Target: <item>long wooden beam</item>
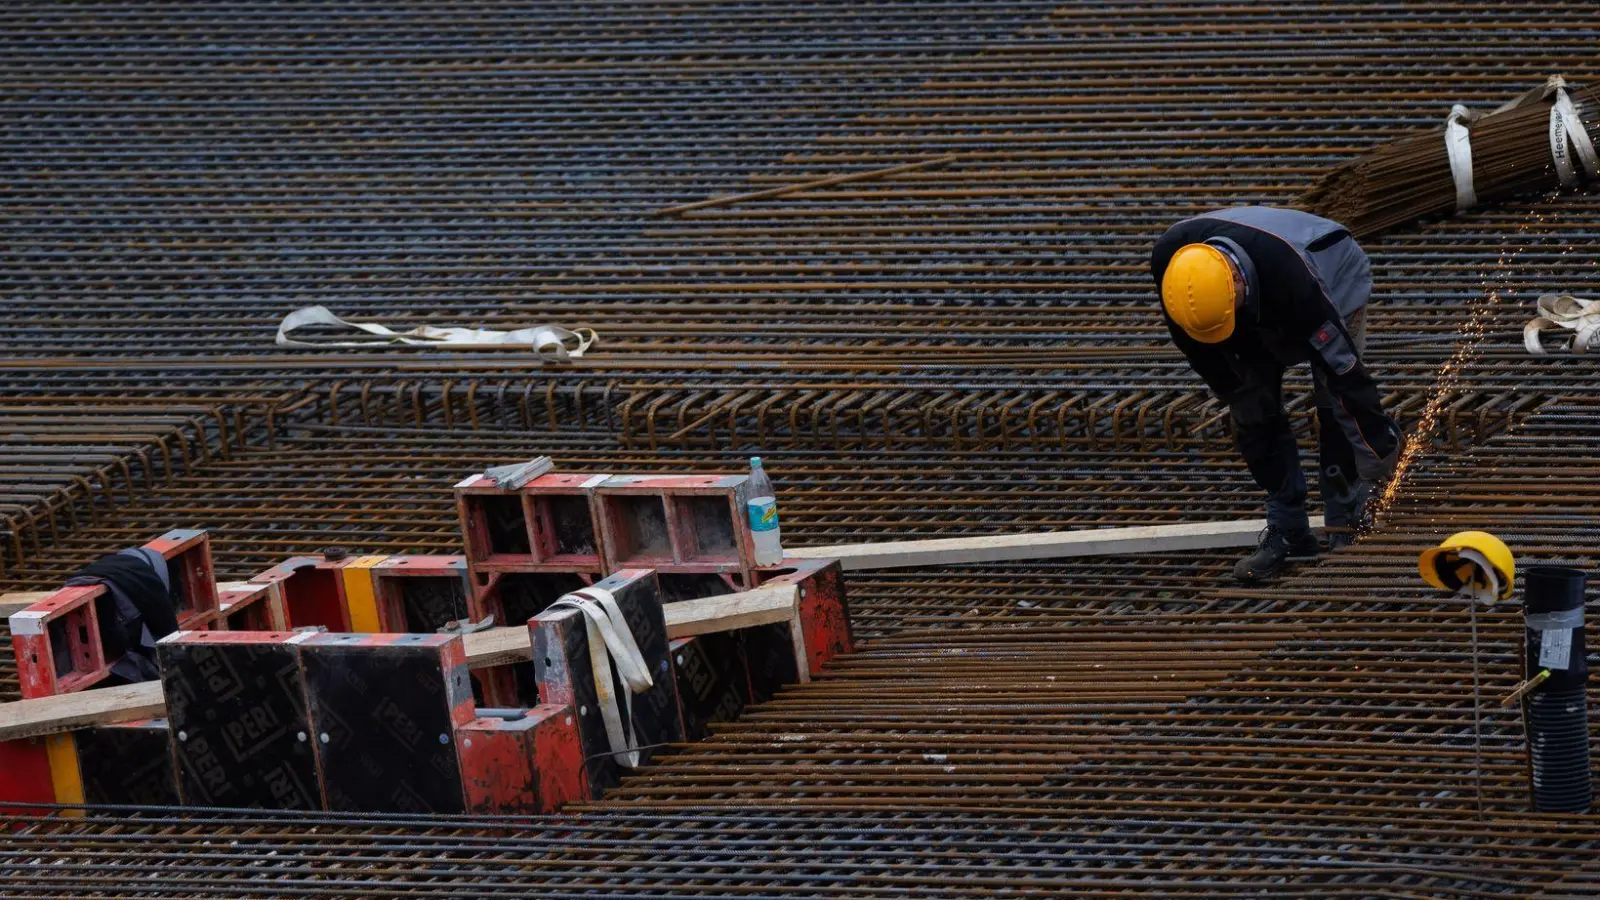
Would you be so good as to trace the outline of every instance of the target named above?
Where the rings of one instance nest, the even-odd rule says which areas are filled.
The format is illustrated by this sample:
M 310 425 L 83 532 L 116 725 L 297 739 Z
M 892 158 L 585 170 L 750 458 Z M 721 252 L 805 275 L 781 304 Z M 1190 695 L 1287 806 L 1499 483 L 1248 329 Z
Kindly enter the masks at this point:
M 159 681 L 134 684 L 0 704 L 0 740 L 37 736 L 89 726 L 163 716 L 165 712 L 164 698 Z M 664 606 L 668 637 L 677 638 L 777 622 L 791 622 L 796 614 L 796 586 L 782 585 L 709 598 L 671 603 Z M 463 642 L 468 665 L 474 669 L 531 658 L 530 636 L 527 627 L 502 627 L 464 635 Z
M 0 704 L 0 740 L 45 735 L 84 727 L 156 717 L 165 715 L 165 700 L 160 682 L 143 682 L 134 684 Z
M 790 621 L 796 616 L 797 588 L 792 583 L 725 595 L 669 603 L 664 606 L 668 637 L 678 638 Z
M 863 543 L 815 547 L 809 546 L 786 548 L 786 555 L 800 559 L 839 558 L 847 571 L 888 568 L 1185 551 L 1252 546 L 1266 523 L 1261 519 L 1248 520 L 1004 534 L 967 537 Z M 7 616 L 49 595 L 48 591 L 0 594 L 0 616 Z M 1310 522 L 1315 530 L 1324 527 L 1322 517 L 1313 517 Z
M 8 618 L 13 614 L 49 597 L 53 592 L 12 592 L 10 593 L 0 594 L 0 618 Z
M 1024 533 L 811 547 L 785 548 L 786 555 L 801 558 L 838 558 L 849 571 L 925 566 L 1152 553 L 1165 553 L 1253 546 L 1266 523 L 1257 519 L 1251 520 Z M 1312 517 L 1312 528 L 1323 528 L 1322 517 Z

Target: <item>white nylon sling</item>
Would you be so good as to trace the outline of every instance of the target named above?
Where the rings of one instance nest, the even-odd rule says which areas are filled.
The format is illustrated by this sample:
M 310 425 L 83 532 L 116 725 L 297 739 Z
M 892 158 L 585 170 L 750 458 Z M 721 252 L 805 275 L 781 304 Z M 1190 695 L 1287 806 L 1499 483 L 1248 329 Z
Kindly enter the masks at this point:
M 1545 332 L 1562 330 L 1573 331 L 1573 336 L 1569 346 L 1555 348 L 1576 353 L 1584 353 L 1600 334 L 1600 302 L 1565 294 L 1545 294 L 1537 299 L 1538 315 L 1524 324 L 1524 347 L 1532 355 L 1548 355 L 1550 351 L 1543 344 L 1541 335 Z
M 566 594 L 550 605 L 550 609 L 567 608 L 578 610 L 584 617 L 591 664 L 600 707 L 613 757 L 625 768 L 637 768 L 640 763 L 639 749 L 633 730 L 631 696 L 652 688 L 653 683 L 647 664 L 611 592 L 601 588 L 589 587 Z M 612 679 L 613 663 L 626 688 L 623 699 L 625 715 L 619 709 Z
M 378 323 L 345 320 L 323 306 L 309 306 L 288 313 L 280 324 L 274 341 L 279 346 L 355 348 L 396 344 L 415 346 L 499 346 L 530 347 L 545 361 L 562 362 L 581 357 L 599 339 L 593 329 L 581 328 L 574 331 L 557 326 L 543 325 L 509 331 L 455 327 L 439 327 L 424 325 L 400 333 Z M 302 342 L 287 337 L 292 332 L 308 325 L 324 325 L 348 328 L 372 335 L 371 339 L 331 342 Z
M 1456 189 L 1456 212 L 1466 212 L 1476 205 L 1469 124 L 1477 117 L 1464 106 L 1458 104 L 1453 106 L 1445 124 L 1445 142 L 1447 155 Z
M 1552 161 L 1562 186 L 1574 190 L 1582 184 L 1579 169 L 1590 178 L 1600 176 L 1600 158 L 1568 93 L 1568 84 L 1561 75 L 1548 77 L 1546 83 L 1491 111 L 1490 115 L 1550 100 L 1549 139 Z M 1476 206 L 1470 130 L 1472 124 L 1484 116 L 1458 104 L 1453 106 L 1445 122 L 1444 140 L 1456 192 L 1456 210 L 1463 213 Z

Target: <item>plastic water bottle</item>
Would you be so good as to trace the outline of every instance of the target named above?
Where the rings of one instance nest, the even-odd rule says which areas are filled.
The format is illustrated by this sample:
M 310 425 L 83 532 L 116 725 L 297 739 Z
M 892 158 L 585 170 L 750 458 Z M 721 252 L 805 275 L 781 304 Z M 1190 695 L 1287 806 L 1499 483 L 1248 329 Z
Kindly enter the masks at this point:
M 783 557 L 780 538 L 778 515 L 774 489 L 759 457 L 752 457 L 747 509 L 754 545 L 755 561 L 757 565 L 768 566 L 779 564 Z

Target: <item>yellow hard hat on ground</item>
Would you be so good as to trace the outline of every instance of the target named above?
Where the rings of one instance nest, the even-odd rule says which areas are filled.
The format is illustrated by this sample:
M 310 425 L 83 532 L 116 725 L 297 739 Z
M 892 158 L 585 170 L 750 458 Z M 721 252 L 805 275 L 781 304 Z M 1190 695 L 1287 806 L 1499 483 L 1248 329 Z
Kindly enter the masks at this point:
M 1492 535 L 1481 531 L 1464 531 L 1451 536 L 1436 547 L 1424 551 L 1419 558 L 1419 572 L 1426 583 L 1443 590 L 1460 591 L 1466 588 L 1495 589 L 1496 599 L 1506 599 L 1513 593 L 1515 566 L 1513 554 L 1504 542 Z M 1485 565 L 1493 570 L 1493 585 L 1484 571 Z
M 1162 277 L 1161 288 L 1162 301 L 1168 316 L 1192 338 L 1203 343 L 1219 343 L 1232 335 L 1235 325 L 1235 312 L 1241 288 L 1236 278 L 1235 267 L 1222 250 L 1209 244 L 1194 243 L 1183 246 L 1174 253 Z

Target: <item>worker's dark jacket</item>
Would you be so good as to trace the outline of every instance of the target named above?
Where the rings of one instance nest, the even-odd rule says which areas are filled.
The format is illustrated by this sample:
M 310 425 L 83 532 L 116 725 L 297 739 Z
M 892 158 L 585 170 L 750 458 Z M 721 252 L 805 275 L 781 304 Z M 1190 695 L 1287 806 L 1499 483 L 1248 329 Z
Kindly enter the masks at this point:
M 68 579 L 66 585 L 105 585 L 112 603 L 98 611 L 100 636 L 108 658 L 112 660 L 110 684 L 159 680 L 160 672 L 156 659 L 155 645 L 159 639 L 177 630 L 176 606 L 167 560 L 157 551 L 145 548 L 130 548 L 100 558 Z
M 1396 448 L 1398 431 L 1381 407 L 1378 388 L 1363 365 L 1348 326 L 1366 306 L 1372 283 L 1369 259 L 1342 225 L 1307 213 L 1268 207 L 1242 207 L 1217 211 L 1181 221 L 1169 229 L 1155 244 L 1150 265 L 1158 287 L 1176 250 L 1190 243 L 1211 243 L 1238 261 L 1248 281 L 1248 298 L 1230 338 L 1216 345 L 1195 341 L 1169 318 L 1165 320 L 1173 340 L 1199 375 L 1232 410 L 1236 427 L 1251 429 L 1271 422 L 1274 434 L 1290 441 L 1280 399 L 1283 369 L 1309 360 L 1317 380 L 1319 407 L 1337 423 L 1337 431 L 1350 445 L 1353 466 L 1362 479 L 1382 478 Z M 1256 473 L 1270 493 L 1277 492 L 1276 478 Z

